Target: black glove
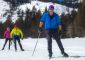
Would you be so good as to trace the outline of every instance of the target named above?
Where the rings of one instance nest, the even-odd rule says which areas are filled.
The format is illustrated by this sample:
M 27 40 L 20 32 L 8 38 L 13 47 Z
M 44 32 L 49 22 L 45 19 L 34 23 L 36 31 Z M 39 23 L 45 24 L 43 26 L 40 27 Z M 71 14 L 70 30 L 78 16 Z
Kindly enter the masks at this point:
M 24 39 L 22 38 L 21 38 L 22 40 Z
M 58 30 L 59 35 L 63 34 L 62 33 L 61 29 L 59 32 Z
M 40 32 L 40 33 L 44 30 L 41 28 L 40 27 L 38 32 Z

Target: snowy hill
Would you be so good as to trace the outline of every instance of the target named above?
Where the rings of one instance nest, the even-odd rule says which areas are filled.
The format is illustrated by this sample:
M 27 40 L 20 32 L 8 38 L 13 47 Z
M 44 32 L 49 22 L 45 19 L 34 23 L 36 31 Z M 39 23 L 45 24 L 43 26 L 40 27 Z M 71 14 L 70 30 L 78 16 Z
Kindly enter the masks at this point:
M 18 9 L 22 11 L 26 12 L 26 10 L 27 8 L 31 10 L 32 10 L 32 9 L 34 5 L 37 10 L 37 11 L 40 10 L 43 14 L 43 11 L 44 13 L 46 6 L 48 9 L 49 5 L 54 5 L 55 9 L 55 12 L 60 15 L 63 13 L 67 14 L 68 13 L 67 9 L 69 9 L 67 7 L 62 5 L 56 4 L 50 3 L 52 2 L 47 3 L 38 1 L 32 1 L 30 5 L 29 3 L 22 5 L 18 6 L 18 8 L 15 12 L 15 15 L 12 16 L 15 16 L 11 19 L 14 21 L 15 21 L 17 16 L 16 13 L 18 10 Z M 70 9 L 70 13 L 72 11 L 71 7 Z
M 20 9 L 24 11 L 27 9 L 25 8 L 30 8 L 28 9 L 32 10 L 32 7 L 35 6 L 38 11 L 39 9 L 43 12 L 45 9 L 46 6 L 48 9 L 49 5 L 54 5 L 55 9 L 55 12 L 59 14 L 60 16 L 64 11 L 64 13 L 68 13 L 67 10 L 68 7 L 58 4 L 54 4 L 50 2 L 48 3 L 37 1 L 32 1 L 31 4 L 25 4 L 18 7 Z M 71 9 L 70 8 L 70 10 L 71 10 Z
M 37 10 L 38 12 L 39 8 L 43 13 L 46 7 L 48 8 L 49 5 L 54 5 L 55 7 L 55 12 L 60 15 L 63 13 L 67 14 L 68 12 L 68 7 L 58 4 L 54 4 L 50 2 L 47 3 L 38 1 L 32 1 L 30 5 L 30 3 L 28 3 L 18 6 L 16 11 L 14 11 L 12 18 L 13 23 L 14 22 L 14 20 L 15 22 L 18 17 L 17 13 L 18 9 L 19 9 L 25 12 L 27 8 L 31 10 L 32 10 L 32 9 L 34 5 Z M 4 22 L 6 20 L 7 16 L 4 17 L 4 15 L 3 17 L 4 13 L 6 13 L 6 11 L 10 10 L 9 5 L 8 3 L 2 0 L 0 0 L 0 6 L 1 4 L 0 9 L 0 21 Z M 72 10 L 72 8 L 70 8 L 70 13 Z M 7 13 L 7 15 L 8 15 L 8 14 Z
M 8 45 L 6 45 L 6 47 L 4 51 L 0 51 L 0 59 L 3 60 L 49 60 L 48 57 L 49 59 L 48 55 L 47 46 L 47 40 L 45 38 L 39 39 L 38 44 L 36 50 L 34 54 L 34 56 L 32 56 L 32 54 L 35 44 L 37 40 L 38 39 L 27 38 L 29 39 L 24 39 L 22 42 L 23 48 L 26 50 L 24 52 L 20 51 L 20 49 L 18 45 L 18 50 L 19 51 L 15 52 L 13 43 L 11 46 L 11 50 L 9 52 L 8 47 Z M 64 45 L 65 51 L 72 57 L 65 58 L 64 56 L 63 58 L 58 47 L 54 39 L 53 42 L 53 57 L 56 57 L 50 60 L 84 60 L 85 58 L 85 38 L 71 38 L 69 39 L 62 39 L 63 47 Z M 4 39 L 0 39 L 0 49 L 1 49 L 4 43 Z
M 6 17 L 2 17 L 4 16 L 2 15 L 6 13 L 6 11 L 10 10 L 9 4 L 6 2 L 2 0 L 0 0 L 0 21 L 5 21 L 7 16 Z

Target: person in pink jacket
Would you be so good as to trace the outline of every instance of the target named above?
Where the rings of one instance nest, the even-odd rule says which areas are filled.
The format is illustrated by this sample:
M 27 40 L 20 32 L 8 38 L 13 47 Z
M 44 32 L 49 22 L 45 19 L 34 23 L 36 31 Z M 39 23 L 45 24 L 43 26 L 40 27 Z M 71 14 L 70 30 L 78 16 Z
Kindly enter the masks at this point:
M 10 28 L 8 26 L 6 30 L 4 33 L 4 38 L 6 39 L 3 47 L 2 50 L 4 50 L 5 46 L 9 40 L 9 51 L 10 49 L 10 44 L 11 40 L 10 35 Z

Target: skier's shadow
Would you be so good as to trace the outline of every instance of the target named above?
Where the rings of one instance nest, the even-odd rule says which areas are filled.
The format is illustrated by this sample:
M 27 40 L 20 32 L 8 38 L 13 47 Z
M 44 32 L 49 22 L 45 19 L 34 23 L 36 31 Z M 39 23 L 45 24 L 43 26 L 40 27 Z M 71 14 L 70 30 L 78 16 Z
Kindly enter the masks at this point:
M 81 56 L 77 55 L 78 56 L 74 55 L 76 56 L 72 56 L 66 57 L 62 56 L 52 57 L 55 58 L 78 58 L 85 57 L 85 56 Z
M 78 58 L 85 57 L 85 56 L 81 56 L 77 55 L 79 56 L 70 56 L 68 57 Z

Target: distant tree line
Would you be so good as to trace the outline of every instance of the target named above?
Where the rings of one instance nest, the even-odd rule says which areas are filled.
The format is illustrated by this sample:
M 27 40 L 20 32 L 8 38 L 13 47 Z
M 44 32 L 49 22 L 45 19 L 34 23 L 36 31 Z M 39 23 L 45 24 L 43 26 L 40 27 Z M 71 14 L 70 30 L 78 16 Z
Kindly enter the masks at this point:
M 14 24 L 18 24 L 17 25 L 21 30 L 22 28 L 22 30 L 24 34 L 25 39 L 26 37 L 30 37 L 37 38 L 38 36 L 38 32 L 39 26 L 38 28 L 40 20 L 40 19 L 42 15 L 41 11 L 40 10 L 36 12 L 36 10 L 35 5 L 32 10 L 31 12 L 28 8 L 27 8 L 26 12 L 21 11 L 23 10 L 18 10 L 17 15 L 18 13 L 18 18 L 15 23 L 12 22 L 11 17 L 12 16 L 8 15 L 7 19 L 4 23 L 0 22 L 0 38 L 3 38 L 3 34 L 6 28 L 6 27 L 10 27 L 12 29 L 14 25 Z M 71 26 L 71 27 L 74 25 L 72 25 L 74 22 L 75 18 L 77 14 L 78 13 L 74 10 L 70 13 L 72 14 L 66 14 L 68 15 L 63 14 L 59 17 L 61 17 L 62 27 L 63 25 L 62 32 L 62 38 L 71 37 L 75 37 L 74 34 L 75 33 L 70 33 L 72 30 L 73 29 L 68 27 Z M 42 28 L 43 32 L 42 30 L 41 37 L 45 37 L 44 30 L 44 28 Z M 47 9 L 47 7 L 45 10 L 46 13 Z
M 38 35 L 38 26 L 40 19 L 41 13 L 40 9 L 38 12 L 34 11 L 32 11 L 36 8 L 33 7 L 33 9 L 31 12 L 28 8 L 27 8 L 26 12 L 21 11 L 23 10 L 18 10 L 17 15 L 18 13 L 18 18 L 14 24 L 14 22 L 12 22 L 11 17 L 12 16 L 8 15 L 7 19 L 4 23 L 0 22 L 0 38 L 3 38 L 3 35 L 6 28 L 9 27 L 12 29 L 15 23 L 16 24 L 21 30 L 22 28 L 23 34 L 24 32 L 24 37 L 37 37 Z
M 80 37 L 84 37 L 85 35 L 85 11 L 84 13 L 85 9 L 85 3 L 84 2 L 80 4 L 78 8 L 78 11 L 73 10 L 71 13 L 65 14 L 64 13 L 60 16 L 62 25 L 62 38 L 69 38 Z M 35 6 L 34 6 L 31 12 L 28 8 L 27 8 L 26 12 L 21 11 L 23 10 L 18 10 L 17 15 L 18 13 L 18 18 L 15 23 L 17 24 L 19 28 L 21 28 L 24 34 L 25 39 L 26 37 L 30 37 L 37 38 L 38 36 L 38 31 L 39 27 L 38 27 L 40 19 L 42 15 L 41 11 L 39 10 L 40 11 L 36 11 Z M 0 22 L 0 38 L 3 38 L 3 34 L 7 26 L 8 28 L 8 26 L 12 29 L 14 25 L 14 24 L 11 19 L 11 18 L 10 14 L 7 18 L 7 19 L 4 23 Z M 45 37 L 45 34 L 43 32 L 44 32 L 44 28 L 42 32 L 41 35 L 41 37 Z M 47 9 L 44 10 L 47 11 Z

